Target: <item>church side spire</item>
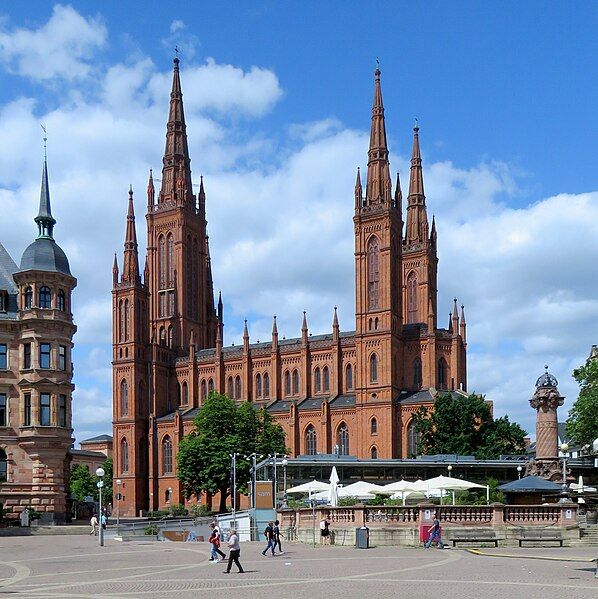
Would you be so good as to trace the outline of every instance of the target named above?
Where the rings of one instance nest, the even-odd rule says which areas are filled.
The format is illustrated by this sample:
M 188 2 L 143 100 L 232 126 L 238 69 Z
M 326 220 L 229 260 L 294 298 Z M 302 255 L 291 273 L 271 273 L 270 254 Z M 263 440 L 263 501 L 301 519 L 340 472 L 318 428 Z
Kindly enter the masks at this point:
M 121 281 L 133 284 L 136 284 L 140 282 L 137 238 L 136 233 L 134 208 L 133 193 L 132 187 L 130 187 L 129 193 L 128 210 L 126 220 L 126 231 L 124 247 L 123 269 Z
M 159 199 L 159 203 L 175 201 L 180 204 L 188 202 L 194 205 L 192 189 L 190 163 L 187 138 L 179 69 L 179 61 L 178 57 L 173 60 L 173 77 L 166 137 L 166 142 L 163 160 L 162 185 Z
M 363 192 L 360 173 L 360 169 L 361 168 L 357 167 L 357 171 L 355 187 L 355 210 L 359 210 L 362 204 L 363 200 Z
M 406 243 L 425 243 L 428 239 L 428 223 L 425 200 L 421 154 L 419 142 L 419 127 L 416 121 L 414 129 L 414 133 L 410 175 L 409 190 L 407 212 Z
M 384 111 L 381 88 L 379 67 L 375 72 L 375 89 L 372 110 L 372 117 L 369 149 L 368 154 L 368 165 L 366 195 L 366 204 L 383 203 L 391 204 L 391 183 L 388 158 L 388 148 L 386 135 Z

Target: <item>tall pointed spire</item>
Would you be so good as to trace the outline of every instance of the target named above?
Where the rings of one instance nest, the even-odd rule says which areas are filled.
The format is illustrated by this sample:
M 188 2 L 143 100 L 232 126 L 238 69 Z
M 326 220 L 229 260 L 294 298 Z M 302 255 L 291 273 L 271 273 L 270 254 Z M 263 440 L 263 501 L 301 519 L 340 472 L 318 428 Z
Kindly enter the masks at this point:
M 176 56 L 173 62 L 173 77 L 166 137 L 165 153 L 163 159 L 162 185 L 159 199 L 159 203 L 175 201 L 180 204 L 190 202 L 195 206 L 192 190 L 190 163 L 180 79 L 179 68 L 179 60 Z
M 422 243 L 428 241 L 428 224 L 425 200 L 422 165 L 421 155 L 419 141 L 419 128 L 417 120 L 414 127 L 414 134 L 411 164 L 408 201 L 407 214 L 406 240 L 407 244 L 416 243 Z
M 306 315 L 306 311 L 304 309 L 303 313 L 302 330 L 301 328 L 302 336 L 302 342 L 304 345 L 307 344 L 308 338 L 308 328 Z
M 200 213 L 205 213 L 205 199 L 206 199 L 204 187 L 203 176 L 202 174 L 200 177 L 200 188 L 198 194 L 198 209 Z
M 126 231 L 124 247 L 124 256 L 123 263 L 122 282 L 126 282 L 135 284 L 140 282 L 139 272 L 138 247 L 136 233 L 134 208 L 133 193 L 132 187 L 130 187 L 129 192 L 128 209 L 126 221 Z
M 149 171 L 149 177 L 147 189 L 147 193 L 148 207 L 155 205 L 155 191 L 153 177 L 153 171 L 151 168 Z
M 39 209 L 38 214 L 34 220 L 38 226 L 38 238 L 44 238 L 53 239 L 53 228 L 56 222 L 51 213 L 51 209 L 48 176 L 47 159 L 44 155 Z
M 452 331 L 454 335 L 457 335 L 459 330 L 459 319 L 457 303 L 457 298 L 454 298 L 454 304 L 452 314 Z
M 247 323 L 247 319 L 245 319 L 244 322 L 243 343 L 244 353 L 247 353 L 249 350 L 249 336 Z
M 366 196 L 366 204 L 379 203 L 387 203 L 390 207 L 391 199 L 391 183 L 388 159 L 388 150 L 385 126 L 385 121 L 380 79 L 380 70 L 376 67 L 375 76 L 375 87 L 372 111 L 372 118 L 369 149 L 368 154 L 368 166 Z
M 113 284 L 115 287 L 118 283 L 118 279 L 119 271 L 117 257 L 116 251 L 114 254 L 113 271 Z
M 461 310 L 460 331 L 460 335 L 462 338 L 463 343 L 466 343 L 466 323 L 464 309 L 464 305 L 461 305 Z
M 360 169 L 361 168 L 357 167 L 357 171 L 355 187 L 355 211 L 359 210 L 362 204 L 363 198 L 363 192 L 360 173 Z
M 395 188 L 394 203 L 394 207 L 398 210 L 401 215 L 402 213 L 402 199 L 403 199 L 401 186 L 400 183 L 400 178 L 399 171 L 397 171 L 396 184 Z
M 332 327 L 333 329 L 333 339 L 334 341 L 338 341 L 339 337 L 339 323 L 337 313 L 337 306 L 334 306 L 334 310 L 333 323 Z

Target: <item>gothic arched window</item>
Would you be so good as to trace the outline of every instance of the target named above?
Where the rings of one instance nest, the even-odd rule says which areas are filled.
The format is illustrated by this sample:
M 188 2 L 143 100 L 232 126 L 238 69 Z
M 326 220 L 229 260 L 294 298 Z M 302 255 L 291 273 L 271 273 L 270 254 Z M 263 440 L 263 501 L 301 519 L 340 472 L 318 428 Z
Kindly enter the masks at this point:
M 370 381 L 373 382 L 377 382 L 378 378 L 378 360 L 377 356 L 374 352 L 370 357 Z
M 407 282 L 407 323 L 413 323 L 417 322 L 417 314 L 418 310 L 417 305 L 417 278 L 414 272 L 411 272 L 408 277 Z
M 174 272 L 175 268 L 174 257 L 174 242 L 173 235 L 170 233 L 167 238 L 167 259 L 168 279 L 167 281 L 169 289 L 174 286 Z
M 378 457 L 378 453 L 376 445 L 371 448 L 371 459 L 377 459 Z
M 445 358 L 441 357 L 438 363 L 438 389 L 445 390 L 447 387 L 447 364 Z
M 416 430 L 415 423 L 412 419 L 407 428 L 407 457 L 409 458 L 416 457 L 418 453 L 419 435 Z
M 284 374 L 284 382 L 285 396 L 288 396 L 287 397 L 291 395 L 291 376 L 289 371 L 287 369 Z
M 263 377 L 263 390 L 264 388 L 263 394 L 264 398 L 269 398 L 270 392 L 269 394 L 270 389 L 269 384 L 269 374 L 265 373 Z
M 162 445 L 162 466 L 163 464 L 162 473 L 165 474 L 171 474 L 173 471 L 173 462 L 172 441 L 170 436 L 166 435 L 163 440 Z
M 256 376 L 256 382 L 255 386 L 256 392 L 256 398 L 261 398 L 262 394 L 262 378 L 260 373 L 259 372 Z
M 376 417 L 372 418 L 370 424 L 371 434 L 377 434 L 378 432 L 378 423 Z
M 338 426 L 337 438 L 337 442 L 339 449 L 339 455 L 349 455 L 349 431 L 347 425 L 343 422 Z
M 242 395 L 242 391 L 241 380 L 240 376 L 237 375 L 235 381 L 235 399 L 240 400 Z
M 368 285 L 368 304 L 370 309 L 378 308 L 379 304 L 379 243 L 377 237 L 373 236 L 368 242 L 367 251 L 367 263 Z
M 229 377 L 227 383 L 227 387 L 228 395 L 230 399 L 234 399 L 234 382 L 232 377 Z
M 201 382 L 200 388 L 201 390 L 200 392 L 202 401 L 206 398 L 207 394 L 207 387 L 205 379 L 204 378 Z
M 128 442 L 124 437 L 121 441 L 121 447 L 120 445 L 121 454 L 120 458 L 121 466 L 121 472 L 126 473 L 129 469 L 129 465 Z
M 418 356 L 413 363 L 413 383 L 414 389 L 418 390 L 421 389 L 423 381 L 422 372 L 422 361 Z
M 49 309 L 51 308 L 51 292 L 50 288 L 46 286 L 42 286 L 39 291 L 39 295 L 38 308 Z
M 124 340 L 127 341 L 129 340 L 130 328 L 130 319 L 129 314 L 130 316 L 129 305 L 129 300 L 127 299 L 124 303 Z
M 346 391 L 352 390 L 353 388 L 353 369 L 351 364 L 348 364 L 346 368 L 345 377 L 345 383 Z
M 182 405 L 187 405 L 188 403 L 188 387 L 187 382 L 183 382 L 182 389 L 182 397 L 181 401 Z
M 25 309 L 29 309 L 32 308 L 33 302 L 33 291 L 31 287 L 30 286 L 26 288 L 25 293 Z
M 326 365 L 323 369 L 323 391 L 325 392 L 329 392 L 330 388 L 330 379 L 329 370 L 327 366 Z
M 314 385 L 315 393 L 319 393 L 321 390 L 321 372 L 319 368 L 320 367 L 317 367 L 314 372 Z
M 57 300 L 57 309 L 60 311 L 65 311 L 65 294 L 63 290 L 62 289 L 58 291 Z
M 317 434 L 314 426 L 310 424 L 307 428 L 305 434 L 305 449 L 306 455 L 316 455 L 317 451 Z
M 213 379 L 210 378 L 208 382 L 208 393 L 212 393 L 214 390 L 214 383 Z
M 166 243 L 165 239 L 163 235 L 160 235 L 158 242 L 158 265 L 159 285 L 160 289 L 166 288 L 166 274 L 167 270 L 166 249 Z
M 293 395 L 298 395 L 299 393 L 299 374 L 297 370 L 295 369 L 292 374 L 292 391 Z
M 121 395 L 121 416 L 128 416 L 128 386 L 126 380 L 122 379 L 120 387 Z

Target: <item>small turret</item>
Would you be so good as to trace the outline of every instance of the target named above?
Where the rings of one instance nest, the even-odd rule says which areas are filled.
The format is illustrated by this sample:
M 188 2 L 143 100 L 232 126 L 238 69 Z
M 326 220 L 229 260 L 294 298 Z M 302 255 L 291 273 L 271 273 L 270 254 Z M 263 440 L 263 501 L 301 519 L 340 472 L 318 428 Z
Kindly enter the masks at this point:
M 115 287 L 118 283 L 119 270 L 118 266 L 117 257 L 117 255 L 115 251 L 112 273 L 113 271 L 113 284 Z
M 460 335 L 462 338 L 463 343 L 466 343 L 466 323 L 464 309 L 464 305 L 461 305 L 461 310 L 460 331 Z
M 459 330 L 459 320 L 457 304 L 457 298 L 454 298 L 454 303 L 452 315 L 452 327 L 451 331 L 455 336 Z
M 302 334 L 302 343 L 303 345 L 307 345 L 308 341 L 308 328 L 306 316 L 306 311 L 303 311 L 303 319 L 301 332 Z
M 355 187 L 355 209 L 356 211 L 360 209 L 362 205 L 363 201 L 363 192 L 360 174 L 360 169 L 361 168 L 357 167 L 357 171 Z
M 155 191 L 153 179 L 153 172 L 151 168 L 149 172 L 149 177 L 147 189 L 147 200 L 148 208 L 152 207 L 155 203 Z
M 333 325 L 332 324 L 333 336 L 333 341 L 338 341 L 339 339 L 340 332 L 339 331 L 339 325 L 337 313 L 337 306 L 334 306 Z
M 246 355 L 249 351 L 249 336 L 247 324 L 247 319 L 245 319 L 244 322 L 243 344 L 243 351 Z
M 272 349 L 275 350 L 278 348 L 278 333 L 276 315 L 273 316 L 272 338 Z

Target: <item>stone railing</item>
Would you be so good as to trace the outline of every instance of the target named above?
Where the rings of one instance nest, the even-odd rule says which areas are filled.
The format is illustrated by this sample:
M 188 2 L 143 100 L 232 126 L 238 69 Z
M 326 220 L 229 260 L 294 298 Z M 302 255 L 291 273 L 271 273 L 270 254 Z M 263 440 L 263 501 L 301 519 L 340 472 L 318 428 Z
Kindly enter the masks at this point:
M 319 506 L 315 508 L 285 509 L 280 511 L 278 517 L 283 528 L 309 528 L 326 518 L 335 528 L 352 528 L 366 525 L 374 527 L 418 527 L 432 522 L 435 511 L 439 514 L 441 522 L 451 526 L 490 526 L 496 529 L 511 525 L 527 526 L 544 525 L 555 525 L 561 527 L 577 526 L 577 505 L 573 503 L 564 503 L 545 505 L 505 505 L 497 503 L 489 505 L 461 505 L 457 506 L 447 505 L 439 506 L 427 503 L 423 503 L 416 506 L 373 506 L 357 505 L 350 507 L 339 507 Z

